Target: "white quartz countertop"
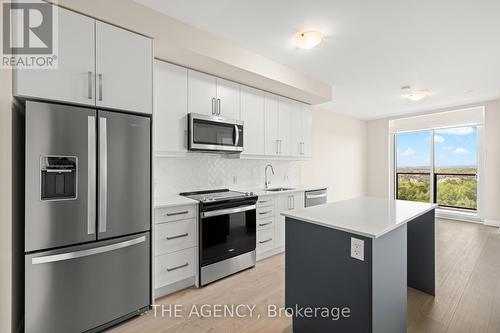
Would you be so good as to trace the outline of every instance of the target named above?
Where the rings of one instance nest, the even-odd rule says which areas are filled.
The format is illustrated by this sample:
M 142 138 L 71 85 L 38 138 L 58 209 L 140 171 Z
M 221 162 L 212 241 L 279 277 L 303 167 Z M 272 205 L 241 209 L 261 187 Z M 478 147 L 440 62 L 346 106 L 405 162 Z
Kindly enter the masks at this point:
M 435 208 L 436 204 L 414 202 L 373 197 L 362 197 L 358 198 L 330 203 L 311 207 L 283 212 L 282 215 L 291 218 L 311 223 L 360 235 L 371 238 L 377 238 L 403 225 L 417 217 Z
M 317 190 L 324 189 L 328 186 L 320 185 L 272 185 L 271 183 L 270 187 L 271 189 L 281 187 L 287 188 L 291 188 L 291 190 L 273 192 L 275 191 L 267 191 L 263 188 L 245 189 L 240 189 L 240 191 L 247 192 L 253 192 L 255 195 L 260 196 L 275 195 L 291 193 L 297 192 Z
M 303 191 L 308 191 L 322 189 L 326 188 L 326 186 L 316 185 L 285 185 L 281 186 L 271 186 L 270 188 L 278 187 L 282 187 L 293 188 L 287 191 L 271 192 L 266 191 L 263 189 L 259 189 L 237 188 L 233 188 L 234 190 L 244 192 L 252 192 L 258 196 L 275 195 L 284 194 Z M 165 208 L 185 205 L 194 204 L 198 204 L 198 201 L 191 199 L 178 195 L 172 195 L 168 196 L 155 198 L 154 203 L 154 208 Z
M 183 196 L 177 195 L 170 195 L 172 196 L 168 196 L 159 198 L 155 198 L 154 203 L 154 208 L 165 208 L 186 205 L 198 204 L 198 201 Z

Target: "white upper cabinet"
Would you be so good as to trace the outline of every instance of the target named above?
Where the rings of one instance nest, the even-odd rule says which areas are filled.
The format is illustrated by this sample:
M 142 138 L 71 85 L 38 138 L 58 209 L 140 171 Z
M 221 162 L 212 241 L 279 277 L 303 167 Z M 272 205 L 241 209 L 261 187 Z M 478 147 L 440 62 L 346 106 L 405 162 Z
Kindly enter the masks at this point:
M 161 61 L 155 61 L 155 75 L 154 94 L 155 98 L 154 111 L 154 148 L 155 154 L 164 155 L 174 155 L 177 153 L 185 153 L 187 150 L 187 121 L 188 99 L 188 89 L 187 85 L 188 77 L 188 69 Z
M 207 74 L 192 70 L 188 70 L 188 110 L 190 113 L 194 113 L 210 115 L 216 115 L 217 83 L 216 77 Z
M 301 155 L 302 151 L 302 104 L 298 102 L 294 101 L 290 101 L 290 120 L 291 124 L 290 141 L 290 156 L 297 156 Z
M 292 114 L 292 102 L 290 99 L 279 96 L 278 106 L 279 116 L 278 137 L 279 155 L 286 156 L 292 156 L 291 146 L 292 147 L 291 139 L 292 137 L 291 133 L 292 127 L 292 120 L 291 122 Z
M 13 70 L 13 94 L 17 96 L 41 98 L 58 101 L 91 105 L 95 105 L 95 90 L 94 86 L 95 72 L 95 40 L 94 33 L 96 20 L 59 7 L 58 52 L 58 69 Z
M 59 14 L 58 69 L 36 70 L 14 70 L 13 90 L 14 96 L 32 97 L 64 102 L 89 105 L 152 114 L 153 97 L 152 92 L 153 88 L 152 67 L 153 60 L 152 51 L 152 40 L 132 32 L 101 22 L 89 17 L 58 7 Z
M 226 80 L 207 74 L 192 70 L 188 70 L 188 109 L 190 113 L 194 113 L 218 116 L 229 119 L 240 120 L 240 85 L 231 81 Z
M 96 21 L 96 28 L 96 105 L 99 106 L 145 113 L 152 113 L 152 64 L 153 60 L 152 53 L 152 40 L 148 38 L 102 22 Z
M 306 157 L 312 157 L 312 144 L 313 140 L 312 138 L 313 114 L 311 106 L 306 104 L 302 104 L 302 148 L 301 153 Z
M 224 118 L 231 119 L 240 120 L 240 84 L 234 82 L 219 78 L 217 78 L 217 115 Z
M 278 135 L 279 126 L 278 96 L 266 92 L 264 96 L 265 120 L 265 136 L 264 134 L 265 142 L 265 155 L 275 156 L 279 155 L 279 133 Z
M 255 155 L 262 155 L 266 154 L 265 127 L 264 92 L 260 90 L 245 86 L 241 86 L 241 120 L 244 121 L 244 154 Z

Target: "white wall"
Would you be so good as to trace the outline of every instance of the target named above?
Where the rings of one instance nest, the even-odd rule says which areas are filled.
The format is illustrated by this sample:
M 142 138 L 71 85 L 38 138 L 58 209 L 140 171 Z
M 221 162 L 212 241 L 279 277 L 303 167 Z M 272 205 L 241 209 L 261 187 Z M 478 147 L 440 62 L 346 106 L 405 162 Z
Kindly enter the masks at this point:
M 485 150 L 485 163 L 483 175 L 485 184 L 483 194 L 484 194 L 483 207 L 483 217 L 486 223 L 499 225 L 500 221 L 500 136 L 500 100 L 485 103 L 485 138 L 484 142 Z
M 366 195 L 366 169 L 367 165 L 366 132 L 366 122 L 318 108 L 313 108 L 313 159 L 301 163 L 302 184 L 323 184 L 329 187 L 328 194 L 329 201 L 336 201 Z
M 494 224 L 500 223 L 500 206 L 498 201 L 500 197 L 500 100 L 496 100 L 477 104 L 458 106 L 441 110 L 434 110 L 429 113 L 468 108 L 481 105 L 485 107 L 485 125 L 484 129 L 485 133 L 484 147 L 485 153 L 484 169 L 481 176 L 484 177 L 484 184 L 481 216 L 487 223 Z M 367 172 L 367 191 L 368 195 L 388 197 L 390 186 L 389 162 L 388 119 L 367 121 L 367 142 L 368 158 L 367 163 L 368 167 Z

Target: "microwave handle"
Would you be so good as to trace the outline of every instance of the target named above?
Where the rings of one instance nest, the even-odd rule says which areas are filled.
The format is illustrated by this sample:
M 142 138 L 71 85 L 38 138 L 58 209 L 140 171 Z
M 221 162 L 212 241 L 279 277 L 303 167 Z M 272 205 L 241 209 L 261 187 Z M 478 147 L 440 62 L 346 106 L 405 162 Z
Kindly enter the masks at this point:
M 238 125 L 235 124 L 234 126 L 235 134 L 235 139 L 234 146 L 237 146 L 239 142 L 239 132 Z

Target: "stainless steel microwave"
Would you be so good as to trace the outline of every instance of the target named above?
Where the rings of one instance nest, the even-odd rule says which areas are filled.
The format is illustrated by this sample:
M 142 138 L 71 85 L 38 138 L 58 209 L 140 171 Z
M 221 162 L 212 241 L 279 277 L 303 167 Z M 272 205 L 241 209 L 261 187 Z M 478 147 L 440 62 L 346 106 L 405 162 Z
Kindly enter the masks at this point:
M 216 116 L 189 113 L 188 118 L 188 149 L 191 151 L 207 151 L 233 153 L 241 153 L 243 150 L 243 121 L 227 119 Z

